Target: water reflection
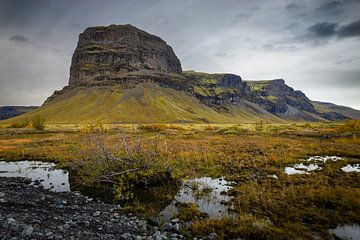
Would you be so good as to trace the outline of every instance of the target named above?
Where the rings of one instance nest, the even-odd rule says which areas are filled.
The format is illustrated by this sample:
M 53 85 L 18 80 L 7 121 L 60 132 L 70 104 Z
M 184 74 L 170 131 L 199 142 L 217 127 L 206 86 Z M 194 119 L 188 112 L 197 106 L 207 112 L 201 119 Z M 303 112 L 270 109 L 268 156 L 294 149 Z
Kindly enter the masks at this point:
M 338 226 L 334 229 L 329 229 L 330 233 L 331 233 L 337 237 L 338 238 L 332 238 L 335 239 L 339 239 L 339 238 L 343 240 L 360 240 L 360 225 L 356 224 L 352 224 L 350 225 L 346 225 Z
M 192 203 L 196 204 L 201 212 L 207 213 L 210 217 L 214 218 L 229 217 L 233 216 L 235 214 L 230 210 L 234 207 L 230 206 L 224 205 L 225 202 L 229 202 L 233 198 L 227 195 L 227 191 L 231 189 L 230 183 L 224 180 L 224 178 L 219 178 L 215 179 L 207 177 L 202 177 L 194 179 L 185 181 L 179 191 L 174 198 L 174 200 L 164 209 L 160 212 L 158 216 L 159 220 L 164 221 L 168 221 L 175 216 L 178 212 L 178 208 L 176 207 L 176 203 Z
M 28 178 L 32 180 L 32 185 L 37 185 L 46 189 L 57 192 L 63 192 L 70 191 L 69 176 L 68 172 L 64 170 L 60 169 L 55 169 L 55 164 L 53 163 L 37 161 L 26 161 L 10 162 L 0 161 L 0 177 L 23 177 Z

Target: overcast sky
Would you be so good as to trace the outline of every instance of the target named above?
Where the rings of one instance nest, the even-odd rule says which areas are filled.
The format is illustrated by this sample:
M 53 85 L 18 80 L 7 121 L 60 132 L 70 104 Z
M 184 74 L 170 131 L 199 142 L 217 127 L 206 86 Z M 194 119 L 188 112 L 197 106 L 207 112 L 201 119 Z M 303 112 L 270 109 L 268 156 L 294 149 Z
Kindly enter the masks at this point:
M 284 78 L 287 84 L 302 91 L 311 99 L 331 102 L 360 109 L 360 0 L 262 0 L 141 0 L 114 1 L 108 0 L 0 0 L 0 105 L 40 105 L 55 90 L 60 89 L 68 83 L 71 57 L 76 45 L 79 33 L 89 26 L 129 23 L 161 37 L 172 47 L 181 61 L 183 68 L 207 72 L 228 72 L 238 74 L 244 79 L 265 79 Z

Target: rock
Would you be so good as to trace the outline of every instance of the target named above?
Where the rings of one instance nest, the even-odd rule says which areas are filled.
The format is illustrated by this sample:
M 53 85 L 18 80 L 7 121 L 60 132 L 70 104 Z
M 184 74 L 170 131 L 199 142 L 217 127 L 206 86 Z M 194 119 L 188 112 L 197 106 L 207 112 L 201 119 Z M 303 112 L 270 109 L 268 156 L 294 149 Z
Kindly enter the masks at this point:
M 120 237 L 123 239 L 132 239 L 132 235 L 129 233 L 123 233 Z
M 5 197 L 5 193 L 1 192 L 0 193 L 0 198 L 4 198 Z
M 180 231 L 180 224 L 176 223 L 172 225 L 172 229 L 178 232 Z
M 80 34 L 78 43 L 72 58 L 70 73 L 69 86 L 79 86 L 94 82 L 103 82 L 109 80 L 120 80 L 121 76 L 136 72 L 142 75 L 151 75 L 156 72 L 181 74 L 182 70 L 180 62 L 171 47 L 162 39 L 154 35 L 150 34 L 131 25 L 116 25 L 93 27 L 87 28 L 84 32 Z
M 174 218 L 176 219 L 173 219 L 172 218 L 171 223 L 176 223 L 180 222 L 180 219 L 178 218 Z
M 16 220 L 13 218 L 8 218 L 7 221 L 8 224 L 12 224 L 16 223 Z
M 22 236 L 25 237 L 31 237 L 33 233 L 33 229 L 34 230 L 32 226 L 26 226 L 22 232 Z
M 70 225 L 69 224 L 65 224 L 64 223 L 63 228 L 67 230 L 68 229 L 70 229 Z
M 209 240 L 211 240 L 216 239 L 217 235 L 216 233 L 210 233 L 207 238 Z
M 168 223 L 167 223 L 163 225 L 161 229 L 164 231 L 171 231 L 173 228 L 172 224 Z
M 96 217 L 100 215 L 102 213 L 99 211 L 95 211 L 97 212 L 94 212 L 93 216 Z

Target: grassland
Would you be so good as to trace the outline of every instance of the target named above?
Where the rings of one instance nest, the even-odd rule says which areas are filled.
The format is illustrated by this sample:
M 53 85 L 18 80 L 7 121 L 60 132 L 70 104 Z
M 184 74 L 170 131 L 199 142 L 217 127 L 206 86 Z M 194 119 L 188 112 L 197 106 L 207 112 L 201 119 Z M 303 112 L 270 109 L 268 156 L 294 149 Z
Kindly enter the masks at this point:
M 122 154 L 141 145 L 141 156 L 144 161 L 152 158 L 147 153 L 156 152 L 161 158 L 172 166 L 177 165 L 176 179 L 204 176 L 218 177 L 223 176 L 228 180 L 236 182 L 230 193 L 233 197 L 232 203 L 238 217 L 229 219 L 194 219 L 190 228 L 185 230 L 198 237 L 214 232 L 218 233 L 218 239 L 226 239 L 237 237 L 248 239 L 330 239 L 328 228 L 347 223 L 360 223 L 360 180 L 359 173 L 345 173 L 339 169 L 349 163 L 360 163 L 360 124 L 356 121 L 346 123 L 312 123 L 266 124 L 259 122 L 255 124 L 147 124 L 143 125 L 131 124 L 49 124 L 44 131 L 25 128 L 7 128 L 9 124 L 3 124 L 0 130 L 0 158 L 6 160 L 27 160 L 32 159 L 57 162 L 61 166 L 77 171 L 84 169 L 91 171 L 87 166 L 91 163 L 93 144 L 89 139 L 93 136 L 100 136 L 109 152 Z M 325 165 L 322 170 L 307 174 L 290 176 L 284 173 L 284 167 L 297 163 L 302 159 L 316 155 L 333 155 L 344 157 L 343 161 L 331 162 Z M 125 210 L 146 216 L 151 205 L 145 207 L 138 204 L 137 208 L 130 204 Z M 157 191 L 157 202 L 168 201 L 174 196 L 166 192 Z M 268 176 L 277 174 L 278 180 Z
M 5 121 L 5 123 L 22 122 L 38 116 L 46 119 L 47 123 L 54 124 L 92 123 L 100 121 L 104 123 L 183 123 L 241 123 L 254 122 L 262 119 L 272 123 L 284 121 L 253 104 L 245 101 L 242 105 L 229 107 L 229 111 L 220 113 L 212 108 L 205 105 L 189 93 L 159 86 L 159 85 L 147 83 L 138 85 L 134 88 L 130 89 L 125 89 L 120 86 L 99 86 L 95 87 L 70 89 L 56 96 L 56 98 L 46 102 L 42 107 L 36 110 Z

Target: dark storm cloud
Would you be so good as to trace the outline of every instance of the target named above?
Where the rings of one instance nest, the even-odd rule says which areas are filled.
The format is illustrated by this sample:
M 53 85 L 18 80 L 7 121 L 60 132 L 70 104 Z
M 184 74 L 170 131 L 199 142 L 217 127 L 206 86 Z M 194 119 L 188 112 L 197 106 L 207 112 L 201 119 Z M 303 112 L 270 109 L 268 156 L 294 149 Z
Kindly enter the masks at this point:
M 0 15 L 0 26 L 15 26 L 19 27 L 28 25 L 32 23 L 33 19 L 46 10 L 49 5 L 50 5 L 50 1 L 44 0 L 1 0 Z
M 336 30 L 338 25 L 339 24 L 335 23 L 319 22 L 321 23 L 317 23 L 307 28 L 308 35 L 311 37 L 320 38 L 328 38 L 336 35 Z
M 333 37 L 337 37 L 340 39 L 360 36 L 360 20 L 358 20 L 341 26 L 337 23 L 322 22 L 318 23 L 312 25 L 307 28 L 305 36 L 303 39 L 314 40 L 312 39 L 319 40 L 329 39 Z
M 360 20 L 353 22 L 347 25 L 341 27 L 338 31 L 338 36 L 342 38 L 351 37 L 360 36 Z
M 14 35 L 9 38 L 9 40 L 15 42 L 19 43 L 23 43 L 29 41 L 29 39 L 23 35 L 19 34 L 20 35 Z

